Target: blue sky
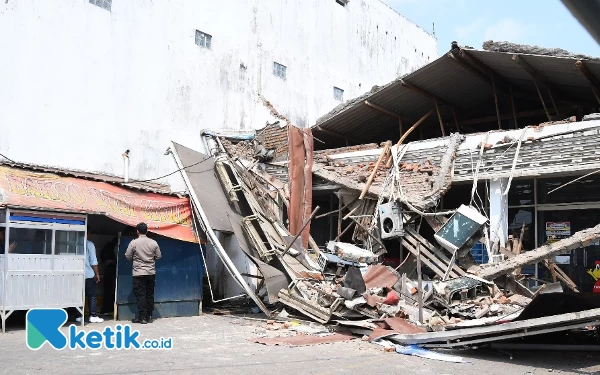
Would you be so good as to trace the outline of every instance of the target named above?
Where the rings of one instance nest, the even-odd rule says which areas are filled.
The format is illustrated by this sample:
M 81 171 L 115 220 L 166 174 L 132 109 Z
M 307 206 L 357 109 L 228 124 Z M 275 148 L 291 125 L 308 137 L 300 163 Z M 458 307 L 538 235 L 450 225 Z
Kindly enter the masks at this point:
M 451 42 L 455 40 L 461 45 L 466 45 L 479 49 L 485 40 L 506 41 L 522 44 L 532 44 L 547 48 L 556 47 L 565 49 L 571 52 L 585 54 L 600 57 L 600 47 L 564 6 L 560 0 L 395 0 L 382 0 L 387 4 L 404 16 L 430 32 L 435 22 L 435 34 L 438 39 L 438 54 L 449 51 Z

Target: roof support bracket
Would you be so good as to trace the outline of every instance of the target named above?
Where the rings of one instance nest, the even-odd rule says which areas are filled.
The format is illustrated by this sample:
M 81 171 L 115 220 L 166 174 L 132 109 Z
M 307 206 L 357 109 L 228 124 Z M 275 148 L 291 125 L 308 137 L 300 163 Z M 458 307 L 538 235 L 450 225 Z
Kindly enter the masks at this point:
M 555 90 L 552 84 L 544 77 L 538 72 L 527 62 L 523 56 L 513 55 L 511 59 L 520 66 L 531 76 L 533 80 L 541 100 L 543 103 L 538 85 L 546 89 L 550 98 L 556 114 L 560 117 L 560 114 L 558 110 L 553 96 L 551 91 Z M 512 86 L 511 89 L 512 92 Z
M 589 70 L 583 61 L 580 60 L 576 62 L 576 66 L 590 84 L 592 90 L 599 104 L 600 104 L 600 82 Z

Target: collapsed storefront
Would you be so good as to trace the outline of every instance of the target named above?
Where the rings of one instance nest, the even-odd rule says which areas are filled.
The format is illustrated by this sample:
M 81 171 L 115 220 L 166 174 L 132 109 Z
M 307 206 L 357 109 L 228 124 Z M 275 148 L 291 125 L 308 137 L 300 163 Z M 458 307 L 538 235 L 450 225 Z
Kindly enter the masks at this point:
M 598 277 L 595 262 L 600 231 L 596 218 L 595 174 L 600 168 L 598 151 L 600 124 L 592 114 L 600 103 L 595 87 L 590 91 L 589 70 L 596 74 L 600 65 L 594 61 L 468 50 L 453 45 L 453 51 L 418 71 L 346 103 L 322 118 L 313 129 L 296 129 L 289 123 L 273 124 L 257 132 L 256 137 L 204 134 L 206 148 L 214 158 L 217 183 L 201 195 L 224 197 L 218 211 L 244 225 L 223 229 L 258 266 L 253 274 L 235 276 L 268 317 L 279 313 L 276 301 L 318 322 L 335 324 L 375 339 L 388 335 L 394 342 L 435 346 L 456 346 L 598 326 L 598 303 L 583 296 L 575 303 L 568 302 L 574 293 L 593 291 L 585 276 Z M 196 211 L 203 211 L 202 221 L 207 229 L 219 227 L 209 199 L 199 197 L 189 174 L 187 182 Z M 236 254 L 235 247 L 227 246 L 214 235 L 210 241 L 222 253 Z M 570 309 L 544 312 L 540 307 L 554 299 Z M 261 271 L 261 262 L 275 269 L 277 284 Z M 288 135 L 274 144 L 268 144 L 283 133 Z M 261 280 L 255 288 L 251 278 Z M 503 115 L 500 108 L 511 109 Z
M 132 291 L 131 264 L 124 259 L 125 248 L 135 235 L 133 228 L 139 221 L 147 222 L 151 233 L 162 249 L 163 258 L 157 263 L 156 304 L 155 313 L 157 317 L 197 315 L 201 312 L 203 264 L 197 238 L 193 230 L 189 199 L 166 192 L 160 185 L 133 181 L 126 183 L 121 178 L 17 163 L 3 163 L 0 167 L 0 226 L 4 236 L 0 258 L 0 312 L 4 331 L 6 319 L 15 311 L 36 308 L 75 308 L 81 313 L 84 308 L 84 268 L 87 249 L 85 236 L 95 244 L 102 281 L 99 285 L 98 296 L 99 311 L 112 314 L 117 319 L 131 319 L 137 311 Z

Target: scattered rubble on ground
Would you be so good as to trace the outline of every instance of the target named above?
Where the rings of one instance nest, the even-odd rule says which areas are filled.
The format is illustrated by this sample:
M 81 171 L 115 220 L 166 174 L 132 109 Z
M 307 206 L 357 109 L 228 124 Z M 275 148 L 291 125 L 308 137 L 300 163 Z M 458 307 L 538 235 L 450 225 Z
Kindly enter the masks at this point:
M 471 226 L 468 208 L 440 212 L 436 210 L 440 199 L 451 186 L 454 161 L 464 136 L 452 134 L 437 160 L 426 158 L 417 162 L 404 160 L 405 147 L 385 145 L 378 159 L 352 160 L 351 165 L 345 165 L 343 154 L 375 153 L 378 145 L 370 144 L 314 153 L 314 168 L 348 190 L 339 193 L 340 205 L 337 214 L 351 220 L 352 243 L 341 241 L 341 223 L 336 238 L 331 238 L 325 248 L 318 248 L 311 236 L 308 248 L 303 247 L 297 233 L 289 233 L 279 211 L 288 208 L 290 194 L 286 184 L 257 167 L 255 146 L 249 141 L 234 143 L 222 138 L 215 157 L 228 171 L 219 175 L 232 207 L 240 209 L 235 214 L 252 218 L 241 220 L 245 231 L 235 233 L 240 246 L 258 264 L 261 273 L 267 265 L 286 277 L 288 285 L 274 290 L 265 276 L 252 299 L 267 299 L 272 304 L 260 307 L 269 318 L 255 341 L 266 345 L 306 345 L 349 340 L 352 336 L 380 344 L 385 350 L 460 363 L 462 358 L 441 356 L 419 347 L 441 347 L 474 346 L 509 338 L 580 329 L 600 324 L 600 310 L 585 304 L 575 305 L 555 315 L 543 313 L 536 302 L 549 293 L 565 297 L 578 290 L 566 274 L 556 273 L 560 283 L 529 288 L 520 272 L 521 267 L 541 261 L 552 267 L 551 257 L 600 240 L 600 226 L 587 229 L 562 240 L 522 253 L 522 239 L 511 238 L 506 248 L 490 247 L 491 264 L 475 266 L 470 251 L 474 244 L 489 241 L 489 225 Z M 382 257 L 387 251 L 384 240 L 399 240 L 407 255 L 398 266 L 382 265 Z M 425 238 L 420 232 L 421 226 L 428 226 L 437 236 Z M 311 324 L 294 322 L 292 315 L 315 322 Z M 369 188 L 369 181 L 377 183 L 375 194 Z M 499 143 L 515 144 L 517 139 L 508 139 Z M 423 266 L 432 271 L 422 275 Z M 445 239 L 443 233 L 454 233 Z

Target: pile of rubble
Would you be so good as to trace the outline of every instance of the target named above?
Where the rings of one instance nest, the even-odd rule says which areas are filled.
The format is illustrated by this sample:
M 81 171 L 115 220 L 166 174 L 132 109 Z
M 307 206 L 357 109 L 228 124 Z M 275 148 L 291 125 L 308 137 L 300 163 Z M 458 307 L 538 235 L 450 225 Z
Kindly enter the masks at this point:
M 212 202 L 220 194 L 228 199 L 227 216 L 240 247 L 257 266 L 261 281 L 254 292 L 235 270 L 229 270 L 261 310 L 270 317 L 274 317 L 285 307 L 317 322 L 379 342 L 438 347 L 467 346 L 514 337 L 569 330 L 600 324 L 600 310 L 584 304 L 548 318 L 533 302 L 550 293 L 563 293 L 559 283 L 529 289 L 522 281 L 519 268 L 542 261 L 552 268 L 551 257 L 596 241 L 600 238 L 600 226 L 577 233 L 570 237 L 521 254 L 521 241 L 514 239 L 512 248 L 494 250 L 499 262 L 476 267 L 469 251 L 478 242 L 487 242 L 485 218 L 470 206 L 444 213 L 431 212 L 450 185 L 454 158 L 464 136 L 453 134 L 438 164 L 426 159 L 416 163 L 402 162 L 403 146 L 386 145 L 377 163 L 352 160 L 346 169 L 344 158 L 331 158 L 327 152 L 315 152 L 315 173 L 329 173 L 328 179 L 352 187 L 345 202 L 341 195 L 338 216 L 351 219 L 355 228 L 354 243 L 340 242 L 343 232 L 329 241 L 326 248 L 319 248 L 311 237 L 307 249 L 299 240 L 300 233 L 289 233 L 281 211 L 289 206 L 290 193 L 285 184 L 266 173 L 250 142 L 231 143 L 225 139 L 218 139 L 219 148 L 214 155 L 218 179 L 224 191 L 206 194 Z M 397 239 L 408 254 L 399 265 L 392 267 L 381 263 L 386 250 L 383 239 Z M 200 228 L 208 233 L 207 238 L 226 264 L 231 263 L 201 210 L 202 202 L 193 197 L 194 207 L 201 219 Z M 420 235 L 421 223 L 432 227 L 436 244 Z M 374 150 L 378 145 L 365 145 L 348 148 L 347 152 Z M 570 290 L 577 291 L 564 273 L 557 276 Z M 368 184 L 378 179 L 379 193 L 374 197 Z M 415 174 L 423 176 L 422 180 L 413 178 Z M 362 199 L 368 191 L 372 195 Z

